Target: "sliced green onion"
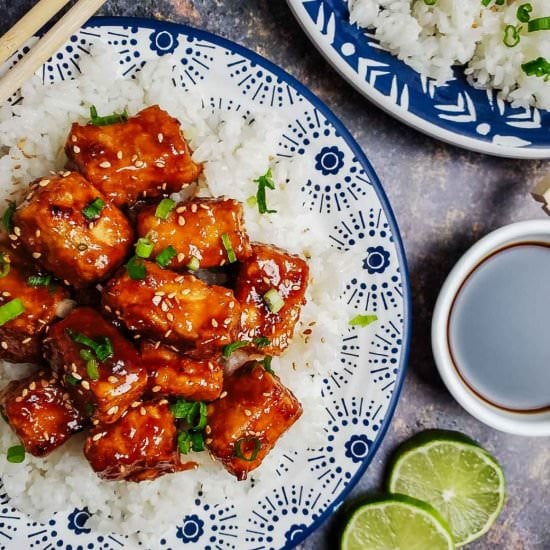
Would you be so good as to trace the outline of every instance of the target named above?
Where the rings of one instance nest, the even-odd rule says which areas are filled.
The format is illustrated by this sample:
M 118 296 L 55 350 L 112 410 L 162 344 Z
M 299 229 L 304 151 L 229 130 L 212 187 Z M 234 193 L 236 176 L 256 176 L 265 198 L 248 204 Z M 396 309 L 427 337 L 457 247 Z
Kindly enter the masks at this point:
M 86 369 L 88 376 L 91 380 L 98 380 L 100 376 L 99 375 L 99 370 L 97 361 L 93 358 L 91 358 L 87 360 L 86 365 Z
M 25 449 L 23 445 L 17 445 L 10 447 L 7 451 L 7 461 L 11 463 L 22 463 L 25 458 Z
M 260 440 L 256 437 L 243 437 L 235 442 L 234 451 L 234 455 L 238 458 L 250 462 L 255 460 L 261 448 L 261 444 Z M 250 450 L 250 444 L 253 444 L 253 448 Z M 243 450 L 243 444 L 245 447 Z
M 139 238 L 136 244 L 136 255 L 141 258 L 149 258 L 154 248 L 154 244 L 150 240 L 146 238 Z
M 7 260 L 6 258 L 6 254 L 4 252 L 0 252 L 0 278 L 2 278 L 6 277 L 9 273 L 11 269 L 11 266 L 9 260 L 8 262 L 9 256 Z
M 271 312 L 276 314 L 283 308 L 285 304 L 284 300 L 276 289 L 272 288 L 264 294 L 263 299 L 266 304 L 268 308 Z
M 169 245 L 157 255 L 156 259 L 156 263 L 163 268 L 167 267 L 171 261 L 177 254 L 177 252 L 173 246 Z
M 51 283 L 52 278 L 51 274 L 46 276 L 29 276 L 27 279 L 27 284 L 32 287 L 49 286 Z
M 250 341 L 235 341 L 223 347 L 222 351 L 222 355 L 225 359 L 226 358 L 230 357 L 233 352 L 239 349 L 247 346 L 250 345 Z
M 351 319 L 348 324 L 351 326 L 365 327 L 379 319 L 376 315 L 363 315 L 359 314 Z
M 270 342 L 269 338 L 263 337 L 258 337 L 250 341 L 236 341 L 223 347 L 222 350 L 222 356 L 227 359 L 233 352 L 244 347 L 246 347 L 252 344 L 259 348 L 267 346 Z
M 111 341 L 108 337 L 104 337 L 101 342 L 94 350 L 98 359 L 102 362 L 113 355 L 114 351 Z
M 11 233 L 13 229 L 13 223 L 12 219 L 16 208 L 16 203 L 12 201 L 9 201 L 8 206 L 4 212 L 2 219 L 3 224 L 8 233 Z
M 424 0 L 424 3 L 429 6 L 432 6 L 436 4 L 437 2 L 437 0 Z
M 126 109 L 121 113 L 114 113 L 111 115 L 99 117 L 95 105 L 90 105 L 90 124 L 96 126 L 103 126 L 118 123 L 126 122 L 128 119 L 128 113 Z
M 156 209 L 155 214 L 156 217 L 162 219 L 167 219 L 168 216 L 175 207 L 176 203 L 173 199 L 165 198 L 161 200 Z
M 526 3 L 519 6 L 516 13 L 517 17 L 517 19 L 521 22 L 525 23 L 529 22 L 530 18 L 530 15 L 533 9 L 532 5 L 530 3 Z
M 191 449 L 191 444 L 192 444 L 190 435 L 184 431 L 179 433 L 177 439 L 178 448 L 181 454 L 188 454 Z
M 132 256 L 126 265 L 127 272 L 130 278 L 134 280 L 140 280 L 145 279 L 147 274 L 146 267 L 143 262 L 142 259 L 136 256 Z
M 522 69 L 527 76 L 531 76 L 544 77 L 546 81 L 550 76 L 550 62 L 543 57 L 540 57 L 521 65 Z
M 0 326 L 1 326 L 14 319 L 21 315 L 25 310 L 23 303 L 20 298 L 16 298 L 0 306 Z
M 250 196 L 246 201 L 247 205 L 252 208 L 256 206 L 257 204 L 257 200 L 256 196 Z
M 276 213 L 276 210 L 268 210 L 266 202 L 266 188 L 273 190 L 275 189 L 275 182 L 273 181 L 271 169 L 268 169 L 267 173 L 253 181 L 258 184 L 258 188 L 256 198 L 258 209 L 260 214 L 271 213 Z
M 230 237 L 228 233 L 223 233 L 221 237 L 223 245 L 226 251 L 229 263 L 235 263 L 237 260 L 237 258 L 231 243 Z
M 191 441 L 192 449 L 195 452 L 200 452 L 204 450 L 205 448 L 205 443 L 204 439 L 203 432 L 197 432 L 195 433 L 191 433 L 190 436 Z
M 540 17 L 542 18 L 533 19 L 528 22 L 528 32 L 532 32 L 544 30 L 550 30 L 550 17 Z
M 112 344 L 108 337 L 103 337 L 99 342 L 95 341 L 83 334 L 75 332 L 67 328 L 67 333 L 72 340 L 91 349 L 99 361 L 102 362 L 109 357 L 113 355 L 114 352 Z M 94 358 L 89 350 L 81 350 L 80 354 L 82 358 L 89 361 Z
M 86 413 L 88 417 L 90 417 L 94 414 L 95 410 L 95 405 L 91 403 L 87 403 L 85 406 Z
M 197 271 L 200 267 L 200 260 L 196 256 L 192 256 L 186 266 L 190 271 Z
M 79 384 L 80 382 L 79 380 L 72 375 L 71 374 L 67 374 L 69 375 L 66 375 L 65 380 L 69 385 L 75 386 Z
M 271 366 L 272 360 L 273 358 L 270 356 L 265 356 L 262 361 L 263 367 L 266 371 L 273 375 L 275 374 Z
M 207 423 L 207 407 L 206 403 L 199 401 L 192 402 L 180 399 L 170 406 L 170 410 L 175 419 L 184 419 L 189 425 L 189 429 L 194 432 L 200 431 L 204 429 Z
M 520 32 L 522 28 L 521 26 L 516 27 L 512 25 L 507 25 L 504 30 L 503 43 L 508 47 L 514 47 L 518 45 L 521 39 Z
M 491 2 L 493 0 L 482 0 L 482 5 L 488 7 Z M 495 0 L 495 4 L 498 5 L 503 5 L 505 4 L 505 0 Z
M 106 203 L 100 198 L 96 198 L 87 205 L 82 211 L 82 213 L 87 220 L 93 220 L 97 219 L 100 215 Z

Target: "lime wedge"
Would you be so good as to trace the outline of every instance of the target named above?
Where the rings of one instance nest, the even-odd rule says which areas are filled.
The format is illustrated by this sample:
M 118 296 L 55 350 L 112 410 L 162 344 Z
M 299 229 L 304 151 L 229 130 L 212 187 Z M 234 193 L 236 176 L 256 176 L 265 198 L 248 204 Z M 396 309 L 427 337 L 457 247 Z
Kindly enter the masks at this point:
M 437 513 L 430 505 L 402 495 L 396 495 L 387 499 L 369 502 L 356 509 L 350 517 L 341 537 L 340 550 L 451 550 L 455 548 L 452 536 Z
M 390 492 L 408 495 L 431 504 L 441 515 L 449 525 L 457 546 L 462 546 L 478 538 L 488 531 L 502 509 L 505 497 L 505 480 L 503 470 L 492 456 L 467 437 L 456 432 L 434 431 L 420 433 L 407 442 L 398 450 L 390 472 L 388 487 Z

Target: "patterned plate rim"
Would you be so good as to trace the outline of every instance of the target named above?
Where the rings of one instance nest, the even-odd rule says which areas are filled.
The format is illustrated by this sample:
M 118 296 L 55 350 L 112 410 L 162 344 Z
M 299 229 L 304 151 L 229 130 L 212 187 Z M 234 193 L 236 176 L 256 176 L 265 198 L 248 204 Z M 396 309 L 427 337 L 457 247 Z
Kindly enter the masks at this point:
M 211 42 L 218 46 L 240 54 L 264 66 L 278 77 L 290 84 L 330 122 L 345 141 L 368 176 L 387 219 L 393 237 L 402 280 L 403 294 L 403 321 L 404 335 L 401 355 L 395 382 L 395 387 L 384 419 L 372 448 L 355 474 L 349 481 L 346 486 L 319 517 L 307 528 L 280 550 L 290 550 L 302 542 L 325 522 L 339 507 L 364 474 L 379 448 L 391 423 L 402 389 L 407 367 L 412 329 L 412 309 L 409 271 L 402 240 L 397 222 L 388 198 L 376 173 L 366 155 L 346 127 L 327 105 L 298 80 L 276 64 L 252 50 L 213 33 L 183 24 L 140 17 L 110 16 L 94 16 L 85 23 L 82 28 L 118 26 L 145 28 L 157 30 L 171 30 Z M 41 29 L 41 34 L 49 27 Z
M 315 25 L 303 6 L 303 0 L 286 0 L 293 14 L 306 34 L 317 49 L 340 75 L 360 93 L 377 106 L 391 116 L 413 128 L 443 142 L 469 150 L 499 157 L 522 159 L 550 159 L 550 147 L 543 146 L 519 147 L 513 147 L 495 144 L 442 128 L 407 110 L 400 107 L 390 97 L 383 94 L 367 81 L 362 78 L 351 66 L 344 62 L 339 54 Z

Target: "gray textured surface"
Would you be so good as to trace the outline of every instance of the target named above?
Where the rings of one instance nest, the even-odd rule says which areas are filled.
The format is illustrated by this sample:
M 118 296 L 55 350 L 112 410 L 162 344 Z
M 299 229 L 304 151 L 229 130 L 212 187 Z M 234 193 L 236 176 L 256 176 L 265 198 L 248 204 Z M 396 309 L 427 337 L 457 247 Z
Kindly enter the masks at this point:
M 283 67 L 313 90 L 346 124 L 367 154 L 379 176 L 391 201 L 400 226 L 408 257 L 412 283 L 414 325 L 409 370 L 403 393 L 389 432 L 367 473 L 351 495 L 362 496 L 379 487 L 387 458 L 398 443 L 419 430 L 435 427 L 456 429 L 469 434 L 497 456 L 504 467 L 508 481 L 508 500 L 496 526 L 480 541 L 471 545 L 471 549 L 550 549 L 550 442 L 549 438 L 533 439 L 506 435 L 485 427 L 462 410 L 444 389 L 435 369 L 430 349 L 429 330 L 432 309 L 439 289 L 447 273 L 465 250 L 476 240 L 491 230 L 510 222 L 546 216 L 528 194 L 535 183 L 550 170 L 550 162 L 504 160 L 467 152 L 438 142 L 422 135 L 387 116 L 360 96 L 331 69 L 308 41 L 282 0 L 156 0 L 109 0 L 101 14 L 152 17 L 185 23 L 222 35 L 254 50 Z M 304 550 L 327 550 L 334 547 L 339 518 L 338 514 L 300 546 Z M 0 33 L 12 25 L 34 2 L 30 0 L 0 0 Z

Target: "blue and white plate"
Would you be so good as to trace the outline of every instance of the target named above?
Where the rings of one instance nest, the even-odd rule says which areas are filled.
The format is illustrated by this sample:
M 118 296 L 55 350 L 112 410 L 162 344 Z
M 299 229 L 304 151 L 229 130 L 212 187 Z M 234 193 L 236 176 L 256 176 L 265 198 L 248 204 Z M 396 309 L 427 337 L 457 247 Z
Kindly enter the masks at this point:
M 514 108 L 508 103 L 498 98 L 496 91 L 478 90 L 469 85 L 460 69 L 455 70 L 455 79 L 437 87 L 432 80 L 422 76 L 413 69 L 380 47 L 372 34 L 349 23 L 348 0 L 287 0 L 296 17 L 314 44 L 340 74 L 371 101 L 391 115 L 414 128 L 443 141 L 475 151 L 504 157 L 519 158 L 550 158 L 550 111 L 533 108 Z
M 342 501 L 367 468 L 390 423 L 404 376 L 410 333 L 410 293 L 406 264 L 398 229 L 387 199 L 367 158 L 339 120 L 310 91 L 278 67 L 245 48 L 211 34 L 183 26 L 150 20 L 119 18 L 96 18 L 70 40 L 39 72 L 46 83 L 77 75 L 80 62 L 97 41 L 106 44 L 119 59 L 122 72 L 130 79 L 150 59 L 165 55 L 181 66 L 179 86 L 201 93 L 218 108 L 271 109 L 286 119 L 287 129 L 279 144 L 277 154 L 283 157 L 301 156 L 310 159 L 302 191 L 304 209 L 316 213 L 329 230 L 334 247 L 361 252 L 356 265 L 350 265 L 347 286 L 341 300 L 359 310 L 376 313 L 380 321 L 364 329 L 350 328 L 341 336 L 340 360 L 323 384 L 322 399 L 328 414 L 325 443 L 318 449 L 298 449 L 280 458 L 280 467 L 262 499 L 213 505 L 199 494 L 193 508 L 181 511 L 181 518 L 167 533 L 159 533 L 158 547 L 169 549 L 274 549 L 294 547 L 323 522 Z M 12 550 L 61 548 L 84 549 L 112 549 L 133 548 L 135 544 L 119 535 L 108 536 L 94 532 L 86 525 L 90 514 L 83 508 L 57 514 L 44 524 L 38 524 L 12 507 L 8 496 L 1 490 L 0 547 Z

